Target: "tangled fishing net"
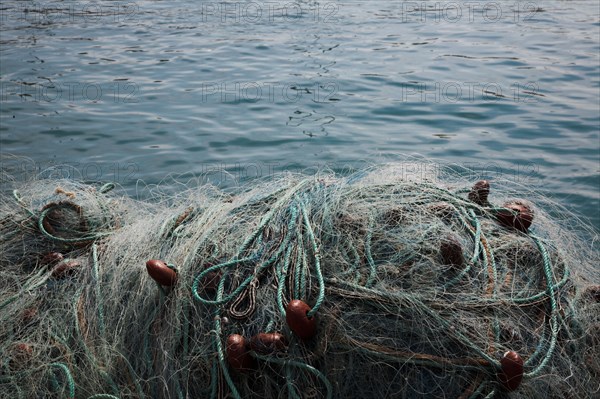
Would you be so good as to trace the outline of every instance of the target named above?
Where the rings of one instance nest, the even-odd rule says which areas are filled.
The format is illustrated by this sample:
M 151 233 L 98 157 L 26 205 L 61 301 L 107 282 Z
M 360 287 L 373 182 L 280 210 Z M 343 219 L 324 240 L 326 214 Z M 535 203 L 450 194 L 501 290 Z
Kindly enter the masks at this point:
M 597 272 L 598 253 L 593 244 L 567 225 L 579 225 L 553 204 L 524 191 L 526 200 L 516 200 L 513 188 L 499 181 L 473 183 L 454 178 L 450 184 L 398 178 L 393 167 L 381 167 L 344 177 L 284 175 L 230 194 L 206 185 L 171 198 L 140 202 L 115 193 L 112 185 L 86 185 L 68 181 L 41 180 L 19 185 L 2 197 L 0 213 L 1 254 L 0 259 L 0 397 L 4 398 L 385 398 L 591 398 L 600 394 L 600 291 Z

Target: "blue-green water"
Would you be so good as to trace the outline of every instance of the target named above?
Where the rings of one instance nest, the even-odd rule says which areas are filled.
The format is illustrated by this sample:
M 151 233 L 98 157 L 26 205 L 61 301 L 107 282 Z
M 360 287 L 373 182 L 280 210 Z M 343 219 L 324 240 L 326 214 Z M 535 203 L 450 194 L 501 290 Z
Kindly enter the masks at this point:
M 419 155 L 443 164 L 457 163 L 474 169 L 474 177 L 506 177 L 540 190 L 600 226 L 600 8 L 598 1 L 446 2 L 442 1 L 220 2 L 172 1 L 27 2 L 3 0 L 1 14 L 1 113 L 0 142 L 4 170 L 23 180 L 51 167 L 54 175 L 118 182 L 134 193 L 138 179 L 155 184 L 172 175 L 183 182 L 195 175 L 225 185 L 285 170 L 315 170 L 323 165 L 339 172 L 373 163 L 407 160 L 406 155 Z M 31 161 L 16 160 L 12 155 L 29 157 Z

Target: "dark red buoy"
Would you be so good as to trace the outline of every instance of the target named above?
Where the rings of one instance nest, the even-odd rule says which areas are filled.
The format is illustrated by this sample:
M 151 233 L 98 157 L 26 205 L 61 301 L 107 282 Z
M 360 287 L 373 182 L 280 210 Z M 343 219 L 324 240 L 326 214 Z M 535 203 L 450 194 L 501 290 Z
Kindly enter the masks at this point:
M 155 281 L 164 286 L 172 286 L 176 284 L 177 280 L 177 273 L 173 269 L 169 268 L 165 262 L 161 260 L 153 259 L 146 262 L 146 266 L 148 273 Z
M 255 360 L 249 353 L 249 349 L 246 340 L 242 335 L 236 334 L 231 334 L 227 340 L 226 347 L 227 361 L 232 368 L 239 371 L 247 371 L 255 368 Z
M 74 275 L 82 265 L 79 262 L 74 260 L 66 260 L 61 262 L 52 269 L 51 276 L 56 279 L 60 279 L 70 277 Z
M 287 346 L 287 341 L 283 335 L 279 333 L 260 333 L 250 338 L 250 348 L 254 351 L 260 354 L 269 354 L 280 351 L 284 350 Z
M 440 247 L 440 251 L 444 264 L 450 266 L 454 266 L 461 267 L 464 263 L 464 257 L 462 247 L 458 241 L 455 237 L 448 236 L 441 242 Z
M 300 338 L 304 340 L 312 339 L 316 332 L 316 317 L 309 318 L 307 314 L 311 309 L 306 303 L 300 300 L 291 300 L 287 306 L 286 311 L 286 321 L 291 330 Z
M 523 377 L 523 360 L 516 351 L 507 351 L 503 356 L 500 362 L 501 364 L 501 372 L 498 373 L 498 378 L 500 382 L 507 391 L 515 391 L 519 386 Z
M 470 201 L 482 206 L 488 204 L 488 197 L 490 190 L 490 183 L 486 180 L 476 181 L 468 195 L 468 198 Z
M 508 202 L 502 206 L 507 210 L 500 210 L 497 214 L 497 219 L 499 223 L 506 227 L 517 229 L 522 232 L 526 232 L 531 225 L 534 217 L 533 211 L 529 205 L 523 201 L 517 199 L 516 201 Z

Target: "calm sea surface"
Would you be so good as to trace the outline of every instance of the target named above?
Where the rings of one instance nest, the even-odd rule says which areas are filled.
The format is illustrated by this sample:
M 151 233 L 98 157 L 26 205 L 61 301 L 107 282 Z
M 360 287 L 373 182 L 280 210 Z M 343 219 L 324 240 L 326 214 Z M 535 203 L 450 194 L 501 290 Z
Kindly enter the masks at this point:
M 341 172 L 373 163 L 404 161 L 411 155 L 472 168 L 474 177 L 509 178 L 541 191 L 589 219 L 597 228 L 600 224 L 600 4 L 596 1 L 381 1 L 244 1 L 240 2 L 164 1 L 25 2 L 3 0 L 0 6 L 1 106 L 0 144 L 4 170 L 24 180 L 38 174 L 118 182 L 135 195 L 137 181 L 174 185 L 196 176 L 226 186 L 285 170 L 315 170 L 323 166 Z

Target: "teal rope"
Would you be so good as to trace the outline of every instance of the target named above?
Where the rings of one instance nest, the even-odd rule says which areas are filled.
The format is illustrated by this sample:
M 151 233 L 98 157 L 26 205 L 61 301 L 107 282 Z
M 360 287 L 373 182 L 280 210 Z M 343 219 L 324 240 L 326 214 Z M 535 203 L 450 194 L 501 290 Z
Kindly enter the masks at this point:
M 201 279 L 209 273 L 221 269 L 228 269 L 240 264 L 251 262 L 257 259 L 257 255 L 255 255 L 241 259 L 235 259 L 219 264 L 211 266 L 198 274 L 194 280 L 192 286 L 192 293 L 195 299 L 206 305 L 220 305 L 228 302 L 237 296 L 250 283 L 254 276 L 251 276 L 247 279 L 233 292 L 224 298 L 212 300 L 206 299 L 201 297 L 198 292 L 198 287 L 201 281 Z M 225 276 L 221 276 L 221 280 L 223 280 Z
M 487 381 L 483 381 L 477 388 L 469 397 L 469 399 L 474 399 L 478 398 L 481 394 L 485 387 L 488 383 Z
M 524 363 L 525 368 L 530 366 L 537 361 L 544 351 L 546 347 L 545 343 L 548 339 L 548 329 L 545 323 L 542 327 L 542 332 L 540 337 L 539 342 L 535 350 Z
M 74 399 L 75 395 L 75 383 L 69 369 L 65 364 L 61 363 L 52 363 L 48 366 L 58 368 L 62 370 L 66 377 L 69 391 L 68 395 L 69 393 L 69 399 Z
M 285 318 L 286 312 L 285 308 L 283 304 L 284 291 L 290 259 L 291 253 L 293 249 L 293 246 L 288 246 L 285 256 L 282 268 L 278 272 L 277 300 L 278 307 L 279 307 L 281 313 Z
M 496 394 L 496 389 L 494 389 L 496 388 L 492 389 L 488 395 L 486 395 L 484 399 L 490 399 L 495 398 Z
M 552 283 L 553 279 L 552 272 L 552 265 L 547 251 L 541 240 L 537 236 L 532 235 L 530 236 L 535 243 L 542 255 L 547 286 L 547 294 L 550 300 L 551 310 L 550 323 L 551 334 L 550 341 L 547 352 L 543 359 L 534 370 L 525 374 L 525 377 L 531 378 L 539 375 L 549 361 L 553 354 L 556 344 L 558 333 L 558 323 L 557 319 L 558 309 L 555 296 L 555 287 Z
M 282 248 L 287 248 L 285 254 L 283 262 L 281 267 L 277 268 L 277 301 L 278 306 L 282 315 L 285 316 L 286 312 L 283 303 L 284 294 L 283 293 L 285 286 L 286 279 L 292 251 L 294 247 L 288 244 L 291 240 L 292 234 L 296 227 L 297 211 L 296 207 L 291 207 L 290 211 L 291 215 L 288 223 L 287 236 L 289 237 L 289 241 L 286 239 Z
M 120 399 L 116 396 L 115 396 L 108 394 L 96 394 L 87 398 L 90 399 Z
M 307 290 L 307 282 L 310 277 L 309 276 L 310 270 L 309 272 L 309 267 L 307 258 L 306 254 L 303 250 L 302 253 L 302 266 L 301 270 L 300 281 L 301 284 L 300 291 L 303 297 L 306 294 Z
M 184 395 L 181 389 L 181 384 L 180 386 L 179 378 L 176 376 L 174 376 L 175 390 L 176 390 L 177 398 L 180 399 L 184 399 Z
M 115 188 L 117 186 L 112 182 L 111 182 L 104 184 L 99 190 L 99 191 L 101 194 L 105 194 L 109 192 Z
M 306 312 L 309 318 L 314 316 L 322 304 L 324 300 L 325 294 L 325 284 L 324 279 L 322 273 L 320 261 L 320 254 L 313 230 L 311 226 L 307 211 L 302 202 L 301 203 L 301 210 L 305 225 L 306 225 L 307 233 L 313 250 L 315 267 L 319 286 L 319 293 L 315 304 L 310 311 Z
M 209 267 L 197 275 L 192 284 L 192 292 L 195 299 L 206 305 L 221 305 L 227 303 L 238 296 L 252 281 L 258 275 L 276 261 L 284 250 L 288 247 L 292 237 L 294 227 L 296 222 L 295 217 L 289 220 L 287 235 L 280 247 L 273 256 L 267 260 L 255 270 L 253 274 L 249 276 L 232 292 L 224 297 L 213 300 L 206 299 L 201 297 L 198 292 L 198 287 L 202 278 L 211 272 L 221 269 L 225 270 L 233 267 L 239 264 L 255 261 L 259 258 L 259 254 L 253 255 L 249 257 L 241 259 L 235 258 L 229 261 Z M 245 252 L 246 247 L 244 244 L 238 253 Z M 225 280 L 225 273 L 220 280 Z M 251 235 L 255 236 L 258 229 Z M 251 242 L 249 239 L 247 242 Z
M 293 383 L 293 381 L 292 368 L 288 365 L 285 367 L 286 371 L 286 384 L 288 391 L 288 397 L 291 397 L 291 399 L 302 399 L 298 393 L 296 387 Z
M 512 299 L 512 302 L 517 303 L 532 303 L 544 297 L 548 292 L 544 291 L 529 297 L 521 298 L 516 298 Z M 558 283 L 554 285 L 554 289 L 557 290 L 563 287 L 569 280 L 570 272 L 566 265 L 565 266 L 562 279 Z
M 294 287 L 293 298 L 301 298 L 304 294 L 300 289 L 300 285 L 302 269 L 303 266 L 302 259 L 304 255 L 302 234 L 298 234 L 297 239 L 298 240 L 296 248 L 296 261 L 294 267 Z
M 216 308 L 214 312 L 214 333 L 213 337 L 215 346 L 217 351 L 218 361 L 225 379 L 231 391 L 232 396 L 236 399 L 242 399 L 229 373 L 225 358 L 224 349 L 221 340 L 221 336 L 222 332 L 221 325 L 220 309 Z M 225 281 L 225 273 L 223 277 L 220 281 L 217 290 L 217 300 L 221 299 L 223 294 Z
M 51 377 L 51 388 L 53 392 L 59 391 L 60 385 L 56 376 L 53 372 L 50 377 Z

